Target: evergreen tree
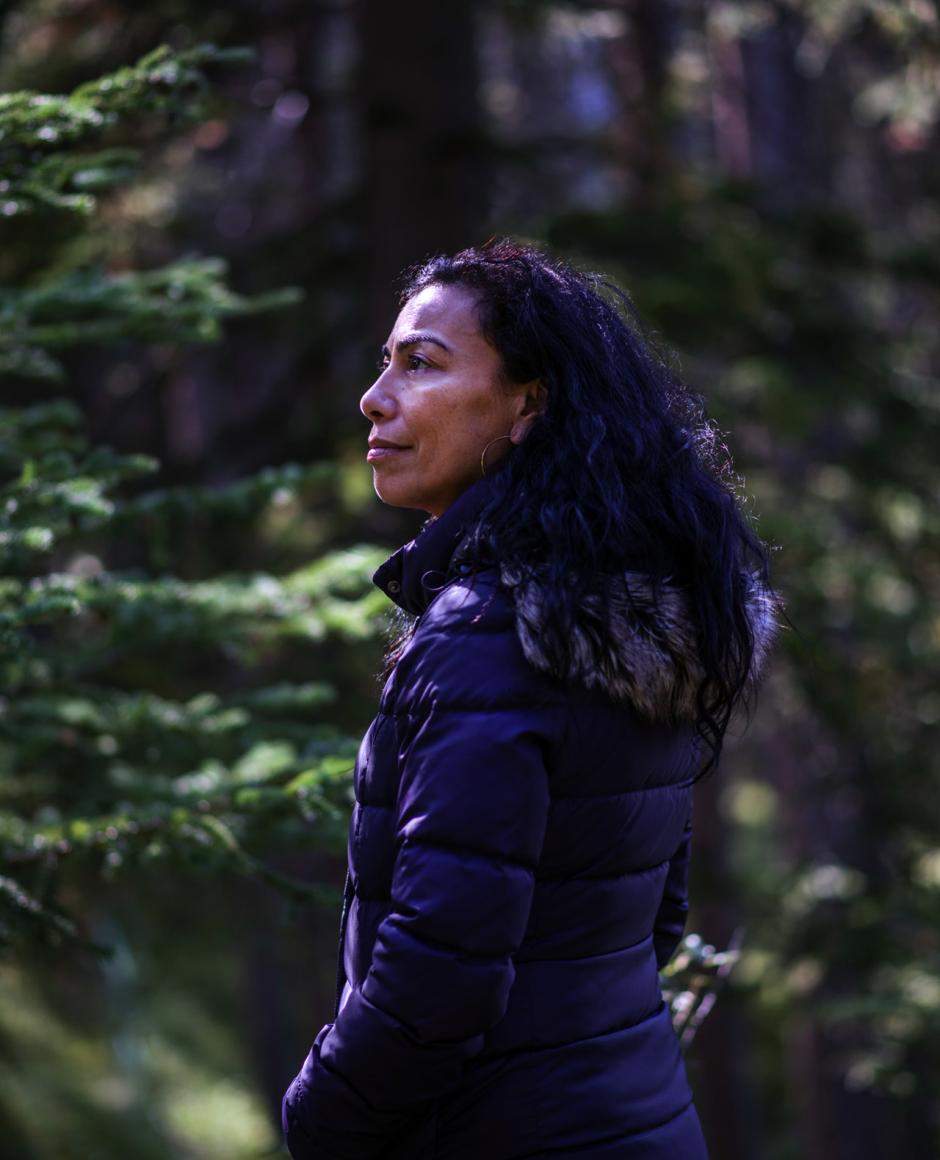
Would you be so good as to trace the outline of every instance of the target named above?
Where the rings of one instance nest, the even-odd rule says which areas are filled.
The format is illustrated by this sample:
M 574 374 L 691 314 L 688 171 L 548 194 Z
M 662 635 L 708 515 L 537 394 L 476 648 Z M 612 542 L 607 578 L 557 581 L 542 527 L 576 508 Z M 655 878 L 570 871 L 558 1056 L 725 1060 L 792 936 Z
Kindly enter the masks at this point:
M 282 466 L 220 489 L 147 486 L 159 466 L 150 458 L 90 445 L 59 354 L 78 344 L 133 340 L 216 341 L 227 318 L 293 302 L 297 292 L 282 291 L 246 300 L 226 286 L 223 262 L 188 256 L 159 269 L 115 272 L 83 263 L 81 242 L 103 195 L 132 179 L 139 154 L 126 144 L 144 122 L 169 130 L 198 116 L 207 67 L 242 55 L 203 46 L 177 54 L 162 46 L 131 67 L 84 85 L 65 97 L 21 92 L 0 96 L 0 210 L 5 228 L 46 233 L 45 265 L 5 259 L 12 280 L 0 290 L 0 373 L 9 387 L 34 379 L 61 387 L 62 397 L 0 412 L 0 665 L 4 693 L 0 720 L 0 951 L 7 956 L 73 941 L 105 954 L 84 937 L 81 909 L 61 901 L 75 870 L 111 880 L 130 867 L 165 862 L 173 875 L 226 869 L 264 878 L 289 897 L 319 896 L 325 888 L 278 873 L 256 851 L 294 841 L 342 847 L 353 744 L 328 718 L 335 692 L 327 680 L 257 682 L 288 653 L 330 638 L 361 639 L 375 633 L 383 597 L 366 587 L 376 549 L 348 549 L 282 575 L 226 573 L 183 579 L 167 570 L 174 540 L 195 524 L 204 536 L 238 525 L 250 530 L 270 508 L 334 486 L 336 467 L 323 463 Z M 114 567 L 114 556 L 134 560 L 131 567 Z

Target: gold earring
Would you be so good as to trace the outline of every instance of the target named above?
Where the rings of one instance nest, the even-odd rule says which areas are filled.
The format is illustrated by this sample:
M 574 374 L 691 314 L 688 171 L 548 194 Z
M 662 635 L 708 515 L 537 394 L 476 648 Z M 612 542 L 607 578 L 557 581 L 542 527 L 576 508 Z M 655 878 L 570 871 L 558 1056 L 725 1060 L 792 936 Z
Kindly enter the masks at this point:
M 480 458 L 481 474 L 484 478 L 486 476 L 485 465 L 485 455 L 490 446 L 502 440 L 507 439 L 512 440 L 511 435 L 504 435 L 495 438 L 485 445 Z

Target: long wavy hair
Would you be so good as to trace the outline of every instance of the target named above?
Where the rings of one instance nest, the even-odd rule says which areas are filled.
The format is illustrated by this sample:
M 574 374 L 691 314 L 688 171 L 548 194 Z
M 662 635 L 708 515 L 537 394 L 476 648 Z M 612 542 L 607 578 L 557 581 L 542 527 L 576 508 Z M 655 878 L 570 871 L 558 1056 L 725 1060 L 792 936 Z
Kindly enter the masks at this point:
M 506 380 L 519 384 L 539 379 L 547 391 L 547 404 L 523 441 L 499 462 L 490 499 L 470 534 L 469 558 L 482 566 L 495 560 L 518 571 L 537 567 L 544 578 L 547 619 L 555 628 L 545 646 L 555 652 L 560 672 L 568 669 L 569 628 L 577 623 L 579 603 L 607 576 L 629 569 L 645 572 L 655 587 L 667 583 L 684 587 L 694 619 L 702 678 L 698 691 L 696 728 L 707 750 L 698 777 L 716 767 L 728 722 L 738 703 L 746 699 L 755 644 L 746 606 L 746 591 L 757 581 L 769 590 L 767 549 L 747 522 L 729 453 L 715 426 L 706 418 L 700 398 L 684 387 L 655 343 L 644 334 L 627 294 L 599 274 L 581 272 L 529 245 L 498 238 L 480 247 L 430 259 L 406 272 L 401 305 L 430 284 L 459 285 L 476 292 L 480 330 L 501 356 Z

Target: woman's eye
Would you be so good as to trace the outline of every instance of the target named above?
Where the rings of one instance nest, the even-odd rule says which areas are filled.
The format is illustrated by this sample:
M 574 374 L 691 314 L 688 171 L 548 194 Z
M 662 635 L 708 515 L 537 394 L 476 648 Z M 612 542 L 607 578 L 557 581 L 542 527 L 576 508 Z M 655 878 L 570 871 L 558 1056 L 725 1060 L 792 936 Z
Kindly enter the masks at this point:
M 412 354 L 407 356 L 406 362 L 406 366 L 409 371 L 424 369 L 430 365 L 422 356 Z M 383 372 L 390 366 L 391 360 L 388 355 L 382 355 L 376 361 L 376 367 L 379 372 Z

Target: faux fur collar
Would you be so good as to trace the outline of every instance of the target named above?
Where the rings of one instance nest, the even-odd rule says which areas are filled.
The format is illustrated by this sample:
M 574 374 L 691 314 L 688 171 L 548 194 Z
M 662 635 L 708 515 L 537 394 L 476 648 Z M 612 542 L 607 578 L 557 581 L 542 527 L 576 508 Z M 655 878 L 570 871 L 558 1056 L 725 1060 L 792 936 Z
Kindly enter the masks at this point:
M 527 660 L 537 669 L 566 682 L 604 690 L 614 700 L 628 703 L 648 719 L 666 722 L 694 721 L 697 717 L 696 696 L 703 675 L 696 650 L 696 633 L 684 589 L 662 583 L 656 598 L 649 576 L 632 570 L 610 578 L 596 594 L 584 598 L 569 636 L 570 662 L 562 672 L 551 645 L 559 630 L 548 621 L 544 597 L 545 585 L 537 571 L 516 572 L 504 565 L 500 570 L 501 582 L 514 601 L 517 633 Z M 436 520 L 429 521 L 415 539 L 395 552 L 374 574 L 373 580 L 408 616 L 419 617 L 439 590 L 457 574 L 468 575 L 461 565 L 467 546 L 466 533 L 487 500 L 491 478 L 476 482 Z M 745 605 L 755 644 L 748 684 L 756 683 L 776 633 L 779 604 L 775 595 L 752 578 L 747 580 Z
M 512 594 L 516 616 L 516 629 L 526 657 L 535 668 L 567 682 L 604 690 L 612 699 L 628 703 L 647 719 L 675 723 L 697 719 L 696 696 L 703 675 L 696 648 L 696 633 L 685 592 L 677 586 L 662 584 L 656 598 L 648 575 L 631 571 L 612 578 L 605 593 L 584 597 L 576 625 L 569 633 L 570 661 L 565 671 L 560 671 L 551 651 L 552 627 L 547 621 L 543 585 L 536 574 L 523 575 L 504 566 L 501 570 L 502 585 Z M 754 578 L 748 577 L 746 608 L 754 640 L 754 651 L 748 684 L 756 683 L 777 630 L 778 598 Z

